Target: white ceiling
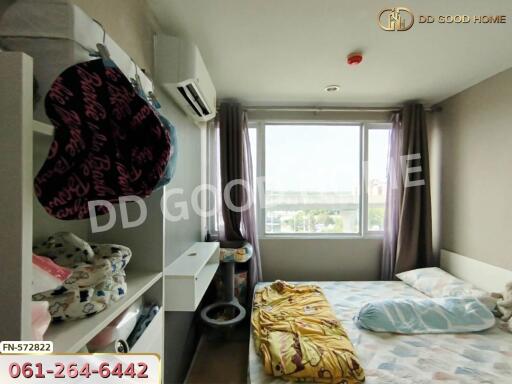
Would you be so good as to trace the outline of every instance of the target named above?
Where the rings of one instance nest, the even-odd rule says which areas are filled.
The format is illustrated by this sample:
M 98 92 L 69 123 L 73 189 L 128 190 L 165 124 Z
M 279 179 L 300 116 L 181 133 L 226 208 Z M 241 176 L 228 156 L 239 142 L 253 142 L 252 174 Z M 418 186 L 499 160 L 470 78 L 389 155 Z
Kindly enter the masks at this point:
M 429 104 L 438 102 L 512 66 L 512 0 L 412 0 L 408 1 L 342 0 L 148 0 L 160 25 L 168 33 L 185 37 L 196 43 L 201 51 L 217 89 L 219 98 L 236 98 L 248 105 L 283 106 L 393 106 L 408 100 L 419 100 Z M 506 15 L 508 23 L 504 25 L 428 25 L 416 23 L 409 32 L 385 32 L 377 26 L 377 15 L 381 10 L 393 6 L 407 6 L 417 15 L 439 15 L 456 14 L 479 15 Z M 361 50 L 365 56 L 364 61 L 359 67 L 348 67 L 345 57 L 353 50 Z M 340 84 L 341 92 L 329 94 L 322 90 L 328 84 Z

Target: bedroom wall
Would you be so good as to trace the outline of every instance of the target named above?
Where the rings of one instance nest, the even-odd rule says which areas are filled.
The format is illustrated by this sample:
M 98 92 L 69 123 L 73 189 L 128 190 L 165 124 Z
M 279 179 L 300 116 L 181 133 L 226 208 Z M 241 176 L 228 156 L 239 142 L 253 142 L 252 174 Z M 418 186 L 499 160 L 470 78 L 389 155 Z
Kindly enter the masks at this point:
M 443 248 L 490 264 L 512 270 L 512 253 L 510 245 L 510 230 L 512 226 L 512 205 L 510 201 L 512 194 L 512 131 L 511 127 L 512 115 L 512 69 L 509 69 L 441 103 L 443 109 L 438 123 L 442 130 L 443 143 L 442 158 L 442 217 L 441 244 Z
M 264 239 L 260 240 L 263 274 L 264 280 L 271 281 L 278 279 L 296 281 L 368 280 L 378 280 L 380 272 L 380 262 L 382 239 L 357 239 Z
M 69 1 L 77 5 L 94 18 L 104 25 L 108 32 L 116 41 L 134 60 L 140 67 L 151 71 L 153 67 L 153 31 L 155 26 L 147 8 L 145 0 L 71 0 Z
M 190 122 L 187 118 L 169 98 L 160 96 L 159 99 L 166 114 L 176 126 L 178 134 L 178 163 L 175 176 L 171 182 L 166 187 L 168 211 L 172 214 L 176 203 L 184 197 L 189 201 L 192 191 L 201 181 L 201 159 L 196 148 L 201 147 L 201 130 Z M 199 335 L 194 324 L 195 312 L 166 312 L 165 319 L 166 326 L 165 361 L 165 383 L 182 383 L 186 375 L 196 347 Z M 165 242 L 166 264 L 170 264 L 194 243 L 201 240 L 201 218 L 191 210 L 189 219 L 176 222 L 165 221 Z M 175 188 L 184 190 L 182 195 L 171 196 L 168 192 Z M 157 94 L 162 95 L 162 91 Z
M 441 187 L 442 183 L 442 132 L 439 121 L 442 114 L 441 109 L 427 114 L 428 139 L 429 149 L 430 181 L 432 224 L 432 232 L 433 252 L 438 257 L 440 256 L 441 242 L 442 199 L 442 191 Z

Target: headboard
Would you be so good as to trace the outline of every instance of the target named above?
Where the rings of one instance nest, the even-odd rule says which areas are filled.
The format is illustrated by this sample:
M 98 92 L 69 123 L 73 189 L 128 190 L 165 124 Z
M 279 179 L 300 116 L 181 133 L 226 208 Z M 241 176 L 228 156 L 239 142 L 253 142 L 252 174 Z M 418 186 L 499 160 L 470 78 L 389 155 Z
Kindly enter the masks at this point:
M 489 292 L 503 292 L 506 284 L 512 281 L 512 271 L 498 267 L 473 259 L 445 250 L 441 250 L 441 268 L 455 276 Z

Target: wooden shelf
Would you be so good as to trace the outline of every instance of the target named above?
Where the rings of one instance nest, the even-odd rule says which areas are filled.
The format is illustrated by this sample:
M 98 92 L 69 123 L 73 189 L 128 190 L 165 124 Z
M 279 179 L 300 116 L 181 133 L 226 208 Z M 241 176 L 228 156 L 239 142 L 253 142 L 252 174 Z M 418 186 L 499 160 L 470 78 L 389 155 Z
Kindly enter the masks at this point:
M 118 302 L 111 304 L 106 310 L 86 319 L 66 322 L 56 324 L 52 324 L 45 335 L 45 340 L 54 342 L 54 351 L 59 353 L 68 352 L 77 352 L 83 347 L 96 335 L 133 303 L 147 291 L 162 277 L 162 273 L 148 273 L 131 271 L 127 271 L 126 281 L 128 287 L 128 291 L 125 297 Z
M 33 131 L 34 133 L 46 136 L 53 136 L 54 134 L 54 127 L 49 124 L 34 120 L 33 123 Z

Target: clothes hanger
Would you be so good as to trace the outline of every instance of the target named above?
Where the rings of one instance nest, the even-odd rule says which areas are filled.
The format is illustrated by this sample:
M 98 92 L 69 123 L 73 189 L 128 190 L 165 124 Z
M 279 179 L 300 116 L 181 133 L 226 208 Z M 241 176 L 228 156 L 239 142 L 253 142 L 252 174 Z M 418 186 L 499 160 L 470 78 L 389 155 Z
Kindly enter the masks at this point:
M 106 31 L 102 23 L 95 19 L 91 19 L 99 25 L 103 32 L 103 34 L 102 43 L 98 43 L 96 44 L 97 52 L 92 53 L 91 56 L 95 57 L 99 57 L 103 59 L 104 63 L 107 67 L 114 67 L 116 66 L 114 62 L 111 57 L 110 53 L 107 46 L 106 45 Z

